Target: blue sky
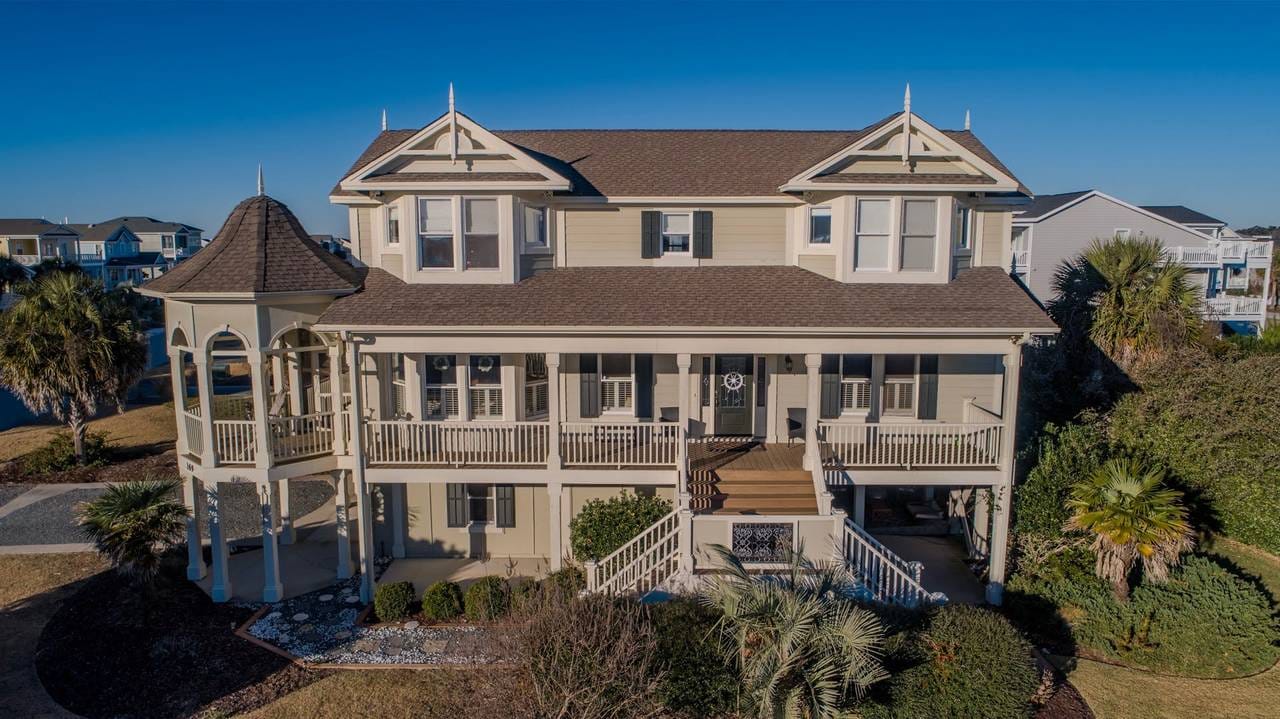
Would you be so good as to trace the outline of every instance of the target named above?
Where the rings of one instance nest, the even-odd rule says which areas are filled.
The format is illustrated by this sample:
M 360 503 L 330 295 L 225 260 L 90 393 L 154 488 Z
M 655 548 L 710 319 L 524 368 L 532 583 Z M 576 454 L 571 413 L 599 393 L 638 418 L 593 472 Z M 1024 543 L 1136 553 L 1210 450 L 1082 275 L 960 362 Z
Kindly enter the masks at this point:
M 144 214 L 196 224 L 212 235 L 235 203 L 253 193 L 257 163 L 264 163 L 268 193 L 291 205 L 310 232 L 346 234 L 345 212 L 328 204 L 327 191 L 378 130 L 380 110 L 388 107 L 392 127 L 420 127 L 445 109 L 447 82 L 456 83 L 459 108 L 490 128 L 629 127 L 858 128 L 900 108 L 904 83 L 913 85 L 913 109 L 938 127 L 960 127 L 967 107 L 976 133 L 1037 193 L 1096 187 L 1139 204 L 1186 204 L 1237 225 L 1280 224 L 1280 52 L 1280 6 L 1274 3 L 858 4 L 468 4 L 168 3 L 8 4 L 0 1 L 0 26 L 8 27 L 0 86 L 0 216 L 96 221 L 121 214 Z

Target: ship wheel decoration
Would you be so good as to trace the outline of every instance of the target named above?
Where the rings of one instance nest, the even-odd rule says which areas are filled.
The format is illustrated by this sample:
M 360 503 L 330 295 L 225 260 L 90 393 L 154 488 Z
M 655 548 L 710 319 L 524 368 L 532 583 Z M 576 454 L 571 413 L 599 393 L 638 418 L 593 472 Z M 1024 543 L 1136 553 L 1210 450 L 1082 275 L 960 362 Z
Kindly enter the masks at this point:
M 745 383 L 744 377 L 741 373 L 734 371 L 723 374 L 722 381 L 722 386 L 729 402 L 725 403 L 731 406 L 737 406 L 741 399 L 741 393 Z

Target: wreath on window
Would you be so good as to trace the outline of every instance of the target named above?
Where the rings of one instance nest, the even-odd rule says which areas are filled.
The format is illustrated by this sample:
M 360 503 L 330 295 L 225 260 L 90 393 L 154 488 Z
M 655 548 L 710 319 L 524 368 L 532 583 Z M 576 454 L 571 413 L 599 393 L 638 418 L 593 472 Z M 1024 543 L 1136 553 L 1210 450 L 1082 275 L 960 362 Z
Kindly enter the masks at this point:
M 447 356 L 439 355 L 433 359 L 433 367 L 438 371 L 443 371 L 449 369 L 450 365 L 449 359 Z
M 490 372 L 494 367 L 495 363 L 493 357 L 488 355 L 484 355 L 479 358 L 477 362 L 477 369 L 485 373 Z

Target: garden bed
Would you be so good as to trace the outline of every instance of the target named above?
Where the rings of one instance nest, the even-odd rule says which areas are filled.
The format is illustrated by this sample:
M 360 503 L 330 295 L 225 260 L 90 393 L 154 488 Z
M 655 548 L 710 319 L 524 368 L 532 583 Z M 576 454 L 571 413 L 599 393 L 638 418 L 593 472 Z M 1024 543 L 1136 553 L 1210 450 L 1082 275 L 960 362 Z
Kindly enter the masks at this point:
M 0 466 L 0 484 L 56 484 L 102 482 L 118 482 L 150 476 L 160 477 L 177 475 L 176 451 L 170 448 L 159 453 L 114 461 L 102 466 L 78 467 L 60 471 L 30 474 L 23 471 L 20 460 L 7 462 Z

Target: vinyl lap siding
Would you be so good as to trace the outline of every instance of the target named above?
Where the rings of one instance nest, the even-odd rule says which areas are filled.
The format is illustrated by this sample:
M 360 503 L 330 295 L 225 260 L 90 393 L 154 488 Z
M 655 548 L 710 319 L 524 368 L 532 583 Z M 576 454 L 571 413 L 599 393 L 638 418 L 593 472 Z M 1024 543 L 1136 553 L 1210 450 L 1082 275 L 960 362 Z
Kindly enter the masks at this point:
M 641 211 L 650 208 L 622 207 L 595 209 L 570 209 L 565 212 L 565 261 L 567 266 L 629 266 L 658 264 L 654 260 L 641 258 Z M 786 230 L 787 214 L 783 207 L 713 207 L 712 256 L 697 262 L 702 265 L 785 265 Z
M 373 258 L 372 221 L 373 208 L 362 207 L 356 209 L 358 238 L 357 255 L 361 260 L 367 264 L 371 263 Z
M 836 259 L 834 255 L 802 255 L 798 255 L 797 262 L 798 266 L 802 268 L 835 280 L 837 272 Z
M 983 218 L 980 254 L 976 265 L 987 266 L 1008 267 L 1007 259 L 1011 241 L 1011 213 L 986 211 Z

